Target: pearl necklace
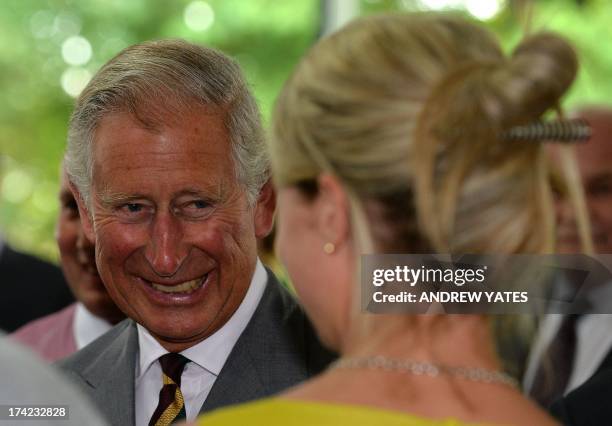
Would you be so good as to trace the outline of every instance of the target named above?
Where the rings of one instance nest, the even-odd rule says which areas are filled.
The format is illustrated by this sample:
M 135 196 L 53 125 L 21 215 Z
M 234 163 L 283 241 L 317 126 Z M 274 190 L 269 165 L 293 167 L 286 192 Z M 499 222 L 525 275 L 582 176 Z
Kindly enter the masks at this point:
M 400 372 L 407 373 L 419 376 L 424 375 L 432 377 L 437 377 L 444 374 L 449 376 L 462 378 L 474 382 L 478 382 L 494 384 L 501 384 L 517 388 L 519 387 L 517 380 L 502 371 L 494 370 L 489 370 L 478 367 L 449 366 L 443 364 L 405 359 L 393 359 L 378 355 L 380 356 L 367 357 L 341 358 L 331 364 L 330 368 L 335 369 L 355 369 L 360 368 Z

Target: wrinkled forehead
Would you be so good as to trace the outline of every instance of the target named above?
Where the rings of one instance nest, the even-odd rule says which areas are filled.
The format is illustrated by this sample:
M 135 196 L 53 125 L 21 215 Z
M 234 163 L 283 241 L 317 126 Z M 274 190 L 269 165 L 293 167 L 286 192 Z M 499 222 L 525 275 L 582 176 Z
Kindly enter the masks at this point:
M 225 122 L 227 114 L 225 107 L 213 105 L 207 105 L 196 102 L 187 102 L 169 98 L 166 103 L 161 104 L 157 102 L 149 102 L 136 105 L 128 104 L 118 105 L 100 117 L 95 127 L 93 136 L 93 153 L 102 148 L 101 144 L 108 143 L 109 135 L 114 133 L 112 140 L 127 138 L 126 130 L 137 131 L 143 134 L 158 135 L 170 131 L 187 133 L 191 132 L 201 137 L 202 144 L 206 145 L 208 137 L 216 137 L 229 140 L 229 133 Z
M 154 180 L 156 185 L 160 187 L 172 184 L 184 186 L 192 182 L 207 182 L 211 183 L 230 182 L 234 176 L 234 166 L 229 133 L 220 114 L 216 111 L 201 107 L 184 112 L 180 119 L 159 123 L 154 127 L 146 126 L 131 114 L 124 111 L 109 114 L 102 119 L 95 135 L 93 150 L 93 184 L 100 189 L 110 182 L 123 187 L 131 180 L 137 187 L 142 180 Z

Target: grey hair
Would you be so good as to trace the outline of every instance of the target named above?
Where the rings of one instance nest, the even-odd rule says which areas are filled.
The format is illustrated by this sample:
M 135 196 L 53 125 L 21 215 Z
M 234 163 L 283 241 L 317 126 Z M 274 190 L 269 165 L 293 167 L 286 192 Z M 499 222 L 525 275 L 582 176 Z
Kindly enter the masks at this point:
M 265 144 L 259 110 L 237 63 L 226 55 L 214 49 L 200 46 L 181 40 L 161 40 L 142 43 L 126 48 L 102 67 L 85 88 L 77 100 L 69 125 L 65 164 L 69 179 L 76 187 L 87 206 L 91 206 L 91 186 L 93 175 L 93 153 L 92 148 L 97 128 L 104 117 L 113 112 L 129 112 L 146 128 L 155 128 L 168 122 L 169 117 L 180 117 L 180 113 L 196 104 L 216 107 L 224 113 L 225 124 L 229 132 L 236 177 L 245 187 L 250 204 L 255 201 L 260 190 L 269 178 L 269 159 Z

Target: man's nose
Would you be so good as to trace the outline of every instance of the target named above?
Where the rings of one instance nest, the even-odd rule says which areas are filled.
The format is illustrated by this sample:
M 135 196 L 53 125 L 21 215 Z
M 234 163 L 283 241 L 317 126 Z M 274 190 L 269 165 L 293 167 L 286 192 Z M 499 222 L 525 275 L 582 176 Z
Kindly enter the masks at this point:
M 151 236 L 150 240 L 146 247 L 145 255 L 154 273 L 161 277 L 170 277 L 176 274 L 188 254 L 188 246 L 184 244 L 182 227 L 179 220 L 169 213 L 158 214 L 152 223 Z

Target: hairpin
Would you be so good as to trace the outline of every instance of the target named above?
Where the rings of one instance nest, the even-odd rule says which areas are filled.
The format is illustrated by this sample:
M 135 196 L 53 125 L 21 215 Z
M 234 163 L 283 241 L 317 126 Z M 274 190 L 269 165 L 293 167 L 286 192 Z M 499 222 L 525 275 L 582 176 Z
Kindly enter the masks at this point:
M 587 121 L 580 118 L 574 119 L 562 119 L 545 122 L 536 122 L 520 126 L 515 126 L 501 133 L 501 139 L 509 141 L 543 141 L 569 143 L 573 142 L 586 141 L 592 136 L 591 127 Z

